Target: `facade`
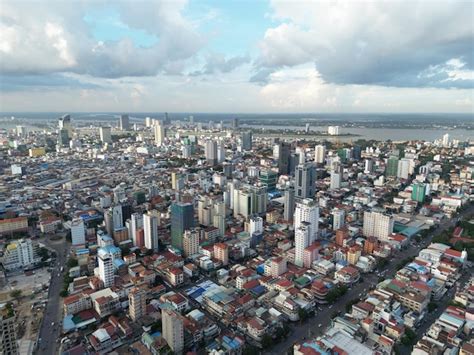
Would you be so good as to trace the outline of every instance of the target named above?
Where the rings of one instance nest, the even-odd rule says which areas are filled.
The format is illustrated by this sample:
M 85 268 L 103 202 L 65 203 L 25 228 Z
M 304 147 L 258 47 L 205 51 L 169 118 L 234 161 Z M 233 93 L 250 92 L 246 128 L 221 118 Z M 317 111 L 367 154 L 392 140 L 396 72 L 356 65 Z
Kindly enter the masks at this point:
M 425 199 L 426 193 L 427 187 L 426 189 L 426 184 L 420 183 L 418 183 L 413 185 L 411 196 L 411 199 L 418 202 L 423 203 Z
M 32 243 L 31 239 L 24 239 L 20 240 L 17 240 L 11 243 L 6 246 L 2 260 L 2 263 L 6 271 L 8 271 L 31 267 L 38 261 L 37 254 L 37 246 Z
M 195 229 L 190 229 L 192 230 L 187 230 L 184 232 L 183 239 L 183 248 L 184 256 L 187 257 L 198 254 L 199 252 L 200 235 L 199 230 Z
M 85 227 L 82 218 L 76 218 L 72 220 L 71 225 L 71 235 L 72 245 L 75 246 L 80 246 L 85 245 Z
M 396 177 L 398 173 L 398 166 L 399 158 L 393 156 L 388 158 L 387 163 L 385 174 L 387 176 L 392 177 Z
M 303 220 L 299 225 L 299 226 L 295 228 L 295 265 L 302 267 L 304 266 L 304 250 L 310 245 L 311 231 L 311 224 Z
M 17 218 L 12 218 L 0 220 L 0 236 L 6 236 L 16 232 L 26 232 L 28 228 L 28 221 L 27 217 L 15 217 Z
M 326 147 L 323 145 L 317 145 L 315 148 L 315 163 L 319 164 L 323 164 L 325 162 L 326 152 Z
M 16 336 L 17 331 L 16 326 L 16 318 L 13 309 L 8 305 L 3 302 L 0 306 L 0 354 L 9 355 L 18 355 L 19 353 Z
M 218 260 L 220 260 L 224 266 L 228 265 L 229 259 L 229 252 L 227 244 L 223 243 L 215 243 L 213 249 L 214 253 L 214 257 Z
M 154 131 L 155 145 L 159 147 L 162 146 L 163 143 L 166 135 L 165 128 L 159 121 L 154 127 Z
M 267 204 L 267 192 L 266 187 L 259 187 L 251 185 L 245 185 L 240 188 L 234 190 L 233 203 L 234 201 L 233 207 L 234 217 L 240 215 L 246 218 L 254 214 L 262 214 L 266 212 Z
M 124 131 L 129 130 L 130 126 L 129 120 L 129 116 L 126 114 L 122 114 L 120 117 L 119 122 L 119 126 L 120 130 Z
M 103 284 L 105 288 L 112 286 L 114 283 L 114 272 L 113 259 L 111 255 L 104 249 L 100 248 L 97 255 L 98 257 L 99 277 Z
M 278 170 L 280 175 L 284 174 L 285 175 L 289 174 L 290 172 L 290 162 L 291 150 L 291 146 L 289 143 L 285 142 L 280 142 L 277 147 L 278 161 Z
M 205 142 L 205 156 L 206 160 L 209 165 L 213 166 L 217 164 L 217 142 L 213 140 L 209 140 Z
M 363 235 L 367 237 L 375 237 L 380 240 L 388 240 L 388 237 L 392 234 L 394 225 L 394 220 L 392 216 L 379 212 L 373 212 L 366 211 L 364 214 L 363 231 Z
M 251 131 L 247 131 L 242 133 L 242 150 L 247 151 L 251 151 L 252 149 L 252 133 Z
M 334 231 L 341 229 L 345 224 L 345 211 L 340 209 L 335 209 L 332 211 L 333 221 L 333 230 L 336 230 Z
M 111 132 L 111 127 L 100 127 L 99 130 L 100 139 L 102 143 L 112 143 Z
M 293 219 L 295 208 L 295 192 L 293 187 L 290 187 L 284 191 L 284 212 L 283 217 L 285 221 L 293 221 Z
M 165 308 L 162 312 L 162 325 L 163 337 L 166 341 L 173 352 L 177 354 L 182 354 L 184 347 L 184 334 L 183 321 L 180 315 L 173 311 Z
M 146 290 L 142 287 L 135 287 L 130 291 L 128 296 L 129 302 L 129 316 L 133 321 L 137 321 L 141 319 L 146 315 L 146 298 L 147 294 Z

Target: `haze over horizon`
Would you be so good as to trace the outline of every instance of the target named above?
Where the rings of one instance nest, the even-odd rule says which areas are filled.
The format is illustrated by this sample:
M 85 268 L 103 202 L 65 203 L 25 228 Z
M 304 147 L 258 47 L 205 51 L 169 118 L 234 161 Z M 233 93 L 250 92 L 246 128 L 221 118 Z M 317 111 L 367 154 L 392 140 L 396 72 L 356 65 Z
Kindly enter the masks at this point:
M 269 113 L 473 113 L 474 109 L 474 14 L 474 3 L 459 1 L 447 2 L 407 1 L 386 2 L 240 1 L 150 1 L 137 3 L 126 1 L 80 1 L 69 3 L 58 1 L 7 1 L 0 8 L 0 112 L 134 112 Z

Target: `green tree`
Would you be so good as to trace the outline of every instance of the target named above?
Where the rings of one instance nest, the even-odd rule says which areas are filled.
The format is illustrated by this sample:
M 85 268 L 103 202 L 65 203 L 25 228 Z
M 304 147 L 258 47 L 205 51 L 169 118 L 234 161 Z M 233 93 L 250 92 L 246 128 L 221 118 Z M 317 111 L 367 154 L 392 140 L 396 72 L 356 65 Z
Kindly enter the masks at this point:
M 16 290 L 11 291 L 10 293 L 10 297 L 15 298 L 13 299 L 18 299 L 20 298 L 22 294 L 22 290 L 14 289 Z
M 434 302 L 429 302 L 427 306 L 428 312 L 430 312 L 430 313 L 434 311 L 438 306 L 438 304 Z
M 69 269 L 74 267 L 78 266 L 78 260 L 74 258 L 70 257 L 72 258 L 69 258 L 67 262 L 67 266 Z
M 261 344 L 264 349 L 266 349 L 270 348 L 273 344 L 273 340 L 271 336 L 267 334 L 265 334 L 262 338 Z

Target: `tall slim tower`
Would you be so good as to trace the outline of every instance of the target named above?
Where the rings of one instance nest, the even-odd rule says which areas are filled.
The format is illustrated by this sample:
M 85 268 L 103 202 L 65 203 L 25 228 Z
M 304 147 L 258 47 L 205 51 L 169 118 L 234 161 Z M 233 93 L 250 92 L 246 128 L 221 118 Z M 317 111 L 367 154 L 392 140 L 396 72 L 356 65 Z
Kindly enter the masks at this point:
M 184 336 L 183 321 L 180 315 L 174 311 L 169 309 L 164 309 L 162 312 L 162 325 L 163 337 L 166 341 L 168 345 L 175 354 L 181 354 L 184 348 Z
M 302 221 L 299 226 L 299 227 L 295 229 L 295 265 L 302 267 L 304 263 L 304 249 L 308 247 L 311 243 L 311 226 L 309 222 Z
M 99 129 L 100 139 L 102 143 L 112 143 L 111 132 L 111 127 L 100 127 Z
M 165 127 L 160 123 L 162 122 L 157 122 L 159 123 L 154 126 L 155 142 L 156 146 L 160 147 L 163 143 L 165 138 Z
M 104 288 L 108 288 L 114 284 L 114 273 L 113 258 L 105 249 L 99 248 L 97 255 L 98 256 L 99 276 L 100 280 L 103 282 Z
M 129 121 L 129 116 L 126 114 L 122 114 L 120 117 L 119 122 L 119 126 L 121 131 L 129 130 L 130 126 Z
M 325 161 L 326 151 L 326 147 L 323 145 L 317 145 L 315 148 L 315 163 L 319 164 L 323 164 Z
M 284 191 L 284 220 L 287 221 L 293 221 L 293 219 L 295 208 L 295 192 L 293 187 L 290 187 Z
M 280 142 L 278 146 L 278 165 L 279 175 L 284 174 L 286 175 L 290 173 L 289 166 L 290 166 L 291 146 L 289 143 L 285 142 Z
M 190 203 L 185 203 L 179 202 L 171 204 L 171 233 L 172 245 L 178 249 L 182 250 L 183 246 L 183 237 L 184 231 L 193 227 L 194 227 L 194 206 Z
M 143 219 L 144 237 L 145 246 L 147 249 L 157 251 L 159 246 L 158 239 L 158 215 L 157 211 L 150 211 L 143 215 Z
M 136 321 L 142 319 L 146 314 L 146 297 L 147 293 L 143 286 L 141 287 L 134 287 L 129 293 L 129 313 L 131 320 Z
M 242 133 L 242 148 L 244 151 L 248 151 L 252 150 L 252 133 L 251 131 L 247 131 Z

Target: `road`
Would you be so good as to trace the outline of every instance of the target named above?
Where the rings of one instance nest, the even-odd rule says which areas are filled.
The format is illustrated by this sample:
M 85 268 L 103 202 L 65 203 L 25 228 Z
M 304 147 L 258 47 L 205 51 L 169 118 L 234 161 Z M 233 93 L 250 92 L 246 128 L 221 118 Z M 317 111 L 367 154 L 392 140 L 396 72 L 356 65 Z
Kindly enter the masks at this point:
M 57 344 L 56 342 L 60 335 L 60 330 L 62 322 L 62 317 L 60 297 L 60 292 L 62 288 L 64 272 L 60 273 L 61 266 L 65 268 L 69 251 L 69 244 L 64 238 L 54 241 L 47 238 L 39 241 L 43 243 L 51 250 L 55 251 L 57 256 L 55 265 L 52 268 L 50 284 L 48 291 L 48 302 L 45 309 L 43 318 L 40 329 L 36 354 L 39 355 L 48 355 L 55 354 L 57 349 Z M 54 321 L 54 326 L 51 325 Z
M 355 284 L 347 293 L 335 302 L 332 306 L 322 305 L 322 310 L 316 312 L 316 315 L 302 324 L 298 323 L 289 325 L 292 330 L 288 337 L 282 342 L 277 344 L 266 352 L 268 354 L 280 354 L 293 353 L 293 344 L 309 338 L 313 338 L 322 335 L 331 322 L 332 315 L 337 312 L 345 313 L 345 307 L 348 302 L 359 297 L 359 292 L 363 296 L 368 289 L 375 286 L 378 281 L 378 276 L 374 273 L 370 274 L 362 274 L 363 282 Z M 396 253 L 390 262 L 384 269 L 386 278 L 393 278 L 397 270 L 398 263 L 405 258 L 412 258 L 418 255 L 420 250 L 430 244 L 433 237 L 439 235 L 445 230 L 455 225 L 455 219 L 451 219 L 442 221 L 434 232 L 426 238 L 416 247 L 410 244 L 409 248 Z M 474 206 L 472 206 L 458 216 L 464 216 L 474 213 Z

